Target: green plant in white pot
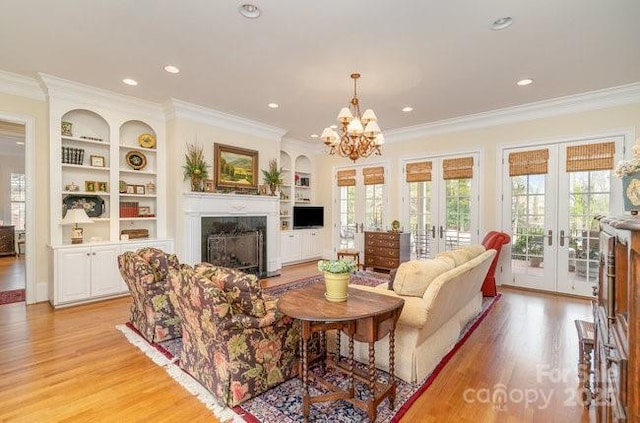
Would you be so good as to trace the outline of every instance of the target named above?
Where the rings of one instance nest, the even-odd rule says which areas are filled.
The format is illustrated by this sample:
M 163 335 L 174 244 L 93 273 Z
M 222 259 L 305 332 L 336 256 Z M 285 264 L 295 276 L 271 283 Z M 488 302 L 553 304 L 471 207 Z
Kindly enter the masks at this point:
M 318 263 L 318 270 L 323 272 L 325 281 L 325 296 L 328 301 L 335 302 L 343 302 L 347 300 L 348 294 L 348 286 L 350 274 L 356 270 L 356 263 L 350 260 L 339 259 L 337 260 L 320 260 Z

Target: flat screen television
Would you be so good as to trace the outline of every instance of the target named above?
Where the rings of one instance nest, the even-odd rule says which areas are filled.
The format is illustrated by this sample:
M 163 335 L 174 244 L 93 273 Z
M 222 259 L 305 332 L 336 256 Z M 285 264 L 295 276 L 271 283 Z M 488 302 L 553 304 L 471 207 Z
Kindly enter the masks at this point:
M 310 228 L 324 227 L 324 206 L 293 206 L 293 229 Z

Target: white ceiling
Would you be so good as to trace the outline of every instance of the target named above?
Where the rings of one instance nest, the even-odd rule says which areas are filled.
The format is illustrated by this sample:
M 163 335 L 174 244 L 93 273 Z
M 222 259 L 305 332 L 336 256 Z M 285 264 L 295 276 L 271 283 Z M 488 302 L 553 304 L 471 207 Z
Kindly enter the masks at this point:
M 250 20 L 238 14 L 239 0 L 141 0 L 97 1 L 3 0 L 0 16 L 0 69 L 33 77 L 39 72 L 158 102 L 175 98 L 289 130 L 287 137 L 302 140 L 334 123 L 339 109 L 347 104 L 352 92 L 351 72 L 360 72 L 359 92 L 363 108 L 374 108 L 384 131 L 640 81 L 640 0 L 404 0 L 253 1 L 262 11 L 261 18 Z M 513 17 L 514 25 L 503 31 L 490 31 L 490 22 L 505 15 Z M 167 63 L 181 67 L 180 75 L 170 75 L 161 69 Z M 524 77 L 534 78 L 535 84 L 517 88 L 515 82 Z M 120 81 L 126 77 L 137 79 L 139 86 L 130 88 Z M 266 107 L 269 101 L 281 105 L 276 111 Z M 403 114 L 400 109 L 409 104 L 415 111 Z

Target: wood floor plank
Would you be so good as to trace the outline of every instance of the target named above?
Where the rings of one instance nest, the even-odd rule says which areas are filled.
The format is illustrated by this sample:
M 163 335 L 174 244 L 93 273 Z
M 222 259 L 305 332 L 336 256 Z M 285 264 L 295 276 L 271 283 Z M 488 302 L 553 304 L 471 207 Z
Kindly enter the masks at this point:
M 25 305 L 21 303 L 0 306 L 0 422 L 109 422 L 113 421 L 216 422 L 209 410 L 127 340 L 114 326 L 127 320 L 129 298 L 108 301 L 53 311 L 48 304 Z M 544 294 L 505 289 L 503 297 L 468 340 L 453 357 L 427 391 L 421 395 L 402 420 L 406 422 L 582 422 L 594 421 L 588 410 L 575 403 L 579 383 L 577 377 L 577 339 L 573 319 L 591 320 L 589 301 Z M 280 277 L 267 279 L 263 284 L 273 286 L 319 273 L 314 262 L 285 268 Z M 506 401 L 493 401 L 492 396 L 502 385 L 508 396 Z M 518 397 L 519 393 L 533 395 L 534 390 L 539 397 L 528 405 Z M 541 399 L 541 394 L 548 397 L 548 404 Z

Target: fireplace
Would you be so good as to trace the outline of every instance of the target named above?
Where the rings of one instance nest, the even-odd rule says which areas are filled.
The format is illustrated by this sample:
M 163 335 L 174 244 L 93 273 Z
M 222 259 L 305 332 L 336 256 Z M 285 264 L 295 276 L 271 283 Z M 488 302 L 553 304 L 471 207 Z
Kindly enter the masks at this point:
M 274 196 L 267 196 L 209 193 L 184 193 L 182 206 L 185 229 L 180 248 L 185 253 L 181 260 L 187 264 L 193 264 L 204 261 L 209 261 L 208 250 L 208 236 L 215 234 L 240 234 L 244 232 L 260 232 L 262 237 L 262 275 L 269 276 L 278 274 L 281 267 L 279 224 L 279 199 Z M 229 244 L 240 242 L 231 238 L 224 240 Z M 248 261 L 246 257 L 235 254 L 238 260 Z
M 219 266 L 234 268 L 263 277 L 266 276 L 264 264 L 266 260 L 266 244 L 264 238 L 264 233 L 266 229 L 266 217 L 202 217 L 201 228 L 201 260 Z

